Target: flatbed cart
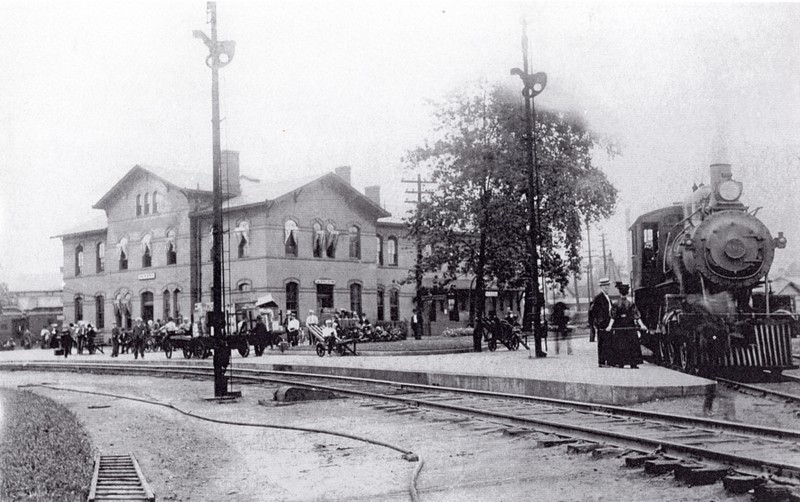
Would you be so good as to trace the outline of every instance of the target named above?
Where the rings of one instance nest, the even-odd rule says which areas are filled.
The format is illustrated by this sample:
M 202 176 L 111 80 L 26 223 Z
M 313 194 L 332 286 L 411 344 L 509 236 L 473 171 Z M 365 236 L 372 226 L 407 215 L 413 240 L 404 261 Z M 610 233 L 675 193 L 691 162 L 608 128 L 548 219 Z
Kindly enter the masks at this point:
M 315 344 L 316 352 L 319 357 L 323 357 L 327 351 L 329 355 L 333 352 L 337 352 L 341 357 L 349 354 L 353 355 L 357 355 L 356 345 L 358 340 L 354 338 L 342 338 L 337 335 L 335 328 L 333 336 L 323 336 L 323 327 L 311 324 L 308 328 L 309 333 L 313 336 L 316 342 Z
M 498 342 L 506 346 L 507 350 L 516 351 L 522 344 L 527 349 L 529 348 L 521 336 L 521 332 L 518 326 L 514 326 L 507 321 L 496 318 L 482 318 L 482 325 L 484 329 L 484 337 L 487 342 L 489 351 L 495 351 L 498 346 Z
M 171 359 L 174 350 L 182 350 L 184 358 L 189 359 L 193 357 L 200 359 L 208 358 L 211 354 L 212 342 L 208 336 L 193 337 L 188 335 L 169 335 L 162 341 L 162 345 L 166 358 Z

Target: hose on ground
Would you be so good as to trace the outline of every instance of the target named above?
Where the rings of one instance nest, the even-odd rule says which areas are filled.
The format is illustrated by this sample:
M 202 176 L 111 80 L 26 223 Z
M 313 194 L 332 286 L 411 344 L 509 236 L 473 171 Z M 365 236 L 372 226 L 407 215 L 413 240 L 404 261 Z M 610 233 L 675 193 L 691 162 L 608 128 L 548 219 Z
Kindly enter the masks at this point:
M 403 454 L 402 458 L 408 461 L 416 461 L 416 465 L 411 477 L 408 490 L 413 502 L 420 502 L 417 486 L 418 478 L 424 463 L 421 456 L 403 448 L 378 440 L 326 429 L 273 424 L 232 421 L 208 417 L 184 410 L 170 403 L 166 403 L 135 397 L 103 392 L 75 389 L 45 384 L 28 384 L 19 386 L 19 388 L 39 387 L 53 390 L 66 391 L 128 400 L 165 407 L 187 416 L 204 421 L 226 425 L 266 428 L 316 433 L 342 437 L 394 450 Z

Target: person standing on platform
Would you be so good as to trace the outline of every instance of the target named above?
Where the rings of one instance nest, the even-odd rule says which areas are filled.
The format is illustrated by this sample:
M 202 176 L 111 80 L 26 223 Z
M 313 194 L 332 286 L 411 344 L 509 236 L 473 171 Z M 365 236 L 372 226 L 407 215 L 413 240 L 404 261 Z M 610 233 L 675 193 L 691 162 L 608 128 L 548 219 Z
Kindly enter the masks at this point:
M 643 362 L 639 340 L 638 329 L 647 330 L 641 319 L 637 307 L 628 299 L 629 285 L 619 283 L 616 286 L 621 296 L 612 304 L 612 318 L 605 330 L 611 335 L 609 363 L 621 368 L 628 364 L 633 369 L 637 369 L 639 364 Z M 612 332 L 613 327 L 617 329 Z
M 133 328 L 132 339 L 135 359 L 138 359 L 140 354 L 143 359 L 144 357 L 144 350 L 147 334 L 147 326 L 143 322 L 141 317 L 138 317 Z
M 112 344 L 112 352 L 111 357 L 119 357 L 120 334 L 120 330 L 115 320 L 112 324 L 111 338 Z
M 611 318 L 611 301 L 608 295 L 608 289 L 611 281 L 607 278 L 601 278 L 598 284 L 601 291 L 593 300 L 589 311 L 590 322 L 597 334 L 598 363 L 599 367 L 603 367 L 609 364 L 609 335 L 606 330 Z
M 566 343 L 567 352 L 568 356 L 572 354 L 571 342 L 568 336 L 568 326 L 569 318 L 566 313 L 568 307 L 562 302 L 558 302 L 553 305 L 552 311 L 551 320 L 556 329 L 556 333 L 555 348 L 556 354 L 560 354 L 560 346 L 561 342 Z
M 64 354 L 65 359 L 70 355 L 73 343 L 72 332 L 74 328 L 74 324 L 70 324 L 70 329 L 62 329 L 61 338 L 61 344 Z
M 314 337 L 308 328 L 311 326 L 317 326 L 319 322 L 317 317 L 314 312 L 314 310 L 309 310 L 309 313 L 305 320 L 305 322 L 307 333 L 308 345 L 314 345 Z
M 412 331 L 415 339 L 420 341 L 422 334 L 421 336 L 422 327 L 421 320 L 417 310 L 415 309 L 412 314 L 411 323 Z

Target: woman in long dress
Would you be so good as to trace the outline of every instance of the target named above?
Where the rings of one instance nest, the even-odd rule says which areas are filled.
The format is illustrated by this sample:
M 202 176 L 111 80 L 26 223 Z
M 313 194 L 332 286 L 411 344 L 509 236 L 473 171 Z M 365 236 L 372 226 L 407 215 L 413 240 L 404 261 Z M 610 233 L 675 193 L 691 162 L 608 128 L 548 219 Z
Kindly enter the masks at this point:
M 641 319 L 637 307 L 628 299 L 629 286 L 625 284 L 617 284 L 620 296 L 612 305 L 612 318 L 607 328 L 611 335 L 610 365 L 622 368 L 626 365 L 630 365 L 632 369 L 637 369 L 639 364 L 643 362 L 638 333 L 638 328 L 647 329 Z

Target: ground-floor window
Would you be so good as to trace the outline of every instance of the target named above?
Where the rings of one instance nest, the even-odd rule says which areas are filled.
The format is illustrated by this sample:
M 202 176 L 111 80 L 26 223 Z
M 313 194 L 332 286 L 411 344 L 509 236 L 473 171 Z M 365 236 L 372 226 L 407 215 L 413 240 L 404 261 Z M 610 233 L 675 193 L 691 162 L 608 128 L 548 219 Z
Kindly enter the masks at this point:
M 74 301 L 75 317 L 75 322 L 83 320 L 83 297 L 76 297 Z
M 150 320 L 153 320 L 154 315 L 153 292 L 143 292 L 141 295 L 141 317 L 145 323 Z
M 362 313 L 362 302 L 361 298 L 362 294 L 362 289 L 360 284 L 352 284 L 350 287 L 350 308 L 351 312 L 356 312 L 360 316 Z
M 163 290 L 163 320 L 166 321 L 171 317 L 171 294 L 169 290 Z
M 385 301 L 384 294 L 384 290 L 380 288 L 377 292 L 377 321 L 385 321 L 384 310 L 384 305 Z
M 100 329 L 104 329 L 104 298 L 101 294 L 95 297 L 96 303 L 96 328 Z
M 297 282 L 288 282 L 285 287 L 286 291 L 286 307 L 287 315 L 289 311 L 293 312 L 299 316 L 298 307 L 299 309 L 299 290 Z
M 390 291 L 390 321 L 399 321 L 399 291 L 395 289 Z
M 327 284 L 316 284 L 317 296 L 317 309 L 321 312 L 323 308 L 328 309 L 334 309 L 334 297 L 333 292 L 334 286 Z

